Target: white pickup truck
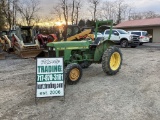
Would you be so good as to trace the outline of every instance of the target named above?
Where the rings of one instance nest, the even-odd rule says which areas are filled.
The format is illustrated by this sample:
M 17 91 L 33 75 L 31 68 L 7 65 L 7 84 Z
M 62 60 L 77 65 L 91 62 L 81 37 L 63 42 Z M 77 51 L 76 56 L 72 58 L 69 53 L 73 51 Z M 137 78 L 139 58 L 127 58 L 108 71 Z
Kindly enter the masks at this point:
M 140 41 L 139 42 L 139 37 L 138 35 L 134 35 L 130 34 L 124 30 L 120 29 L 112 29 L 112 32 L 110 40 L 111 40 L 116 43 L 120 44 L 122 48 L 124 48 L 130 46 L 133 48 L 137 47 L 138 46 Z M 99 33 L 98 32 L 97 37 L 104 37 L 104 39 L 108 39 L 110 31 L 110 29 L 106 29 L 103 33 Z

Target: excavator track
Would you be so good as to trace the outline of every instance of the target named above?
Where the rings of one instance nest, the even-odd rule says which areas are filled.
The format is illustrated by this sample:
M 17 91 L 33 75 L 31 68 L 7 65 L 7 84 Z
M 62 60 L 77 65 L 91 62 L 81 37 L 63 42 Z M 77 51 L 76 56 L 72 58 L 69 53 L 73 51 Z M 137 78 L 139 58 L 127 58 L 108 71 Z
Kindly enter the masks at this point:
M 1 60 L 5 59 L 5 55 L 2 53 L 0 53 L 0 60 Z
M 6 59 L 5 58 L 5 56 L 3 52 L 2 54 L 2 49 L 0 44 L 0 60 Z

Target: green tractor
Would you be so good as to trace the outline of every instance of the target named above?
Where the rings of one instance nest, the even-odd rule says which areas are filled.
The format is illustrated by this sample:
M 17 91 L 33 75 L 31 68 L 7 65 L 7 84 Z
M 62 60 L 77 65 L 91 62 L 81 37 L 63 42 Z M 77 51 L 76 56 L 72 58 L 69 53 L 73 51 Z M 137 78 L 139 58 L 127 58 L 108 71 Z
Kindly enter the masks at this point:
M 105 73 L 109 75 L 114 75 L 118 72 L 121 67 L 122 61 L 122 54 L 119 48 L 115 47 L 113 42 L 108 39 L 110 39 L 110 35 L 109 37 L 106 41 L 102 38 L 96 38 L 97 31 L 96 33 L 95 31 L 95 41 L 94 41 L 87 39 L 80 41 L 67 41 L 55 42 L 51 42 L 47 44 L 48 49 L 48 53 L 49 57 L 62 57 L 64 58 L 64 62 L 65 70 L 64 69 L 65 75 L 65 81 L 69 84 L 75 84 L 81 79 L 82 75 L 82 68 L 86 68 L 90 66 L 93 63 L 102 63 L 102 68 Z M 110 32 L 111 34 L 112 30 L 112 21 L 106 21 L 110 23 L 111 23 Z M 97 22 L 96 25 L 97 27 L 100 22 Z

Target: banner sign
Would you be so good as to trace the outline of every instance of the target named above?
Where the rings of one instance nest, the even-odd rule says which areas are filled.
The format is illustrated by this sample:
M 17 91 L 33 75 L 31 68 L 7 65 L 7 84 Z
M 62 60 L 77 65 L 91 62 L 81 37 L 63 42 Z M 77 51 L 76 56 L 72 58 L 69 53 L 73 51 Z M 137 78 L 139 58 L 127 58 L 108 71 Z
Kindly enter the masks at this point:
M 36 97 L 43 97 L 60 96 L 64 96 L 64 78 L 63 74 L 64 70 L 63 62 L 63 58 L 37 58 L 37 68 L 36 72 L 37 77 L 36 78 Z

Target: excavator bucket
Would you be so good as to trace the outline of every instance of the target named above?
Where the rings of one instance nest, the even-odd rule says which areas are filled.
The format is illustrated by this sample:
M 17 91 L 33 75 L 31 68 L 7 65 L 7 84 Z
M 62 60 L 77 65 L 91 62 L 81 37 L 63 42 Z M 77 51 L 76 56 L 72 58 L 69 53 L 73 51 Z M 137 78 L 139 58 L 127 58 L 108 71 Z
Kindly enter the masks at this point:
M 24 50 L 20 51 L 16 51 L 14 52 L 22 58 L 34 58 L 38 55 L 44 50 L 42 49 L 38 49 L 36 50 Z

